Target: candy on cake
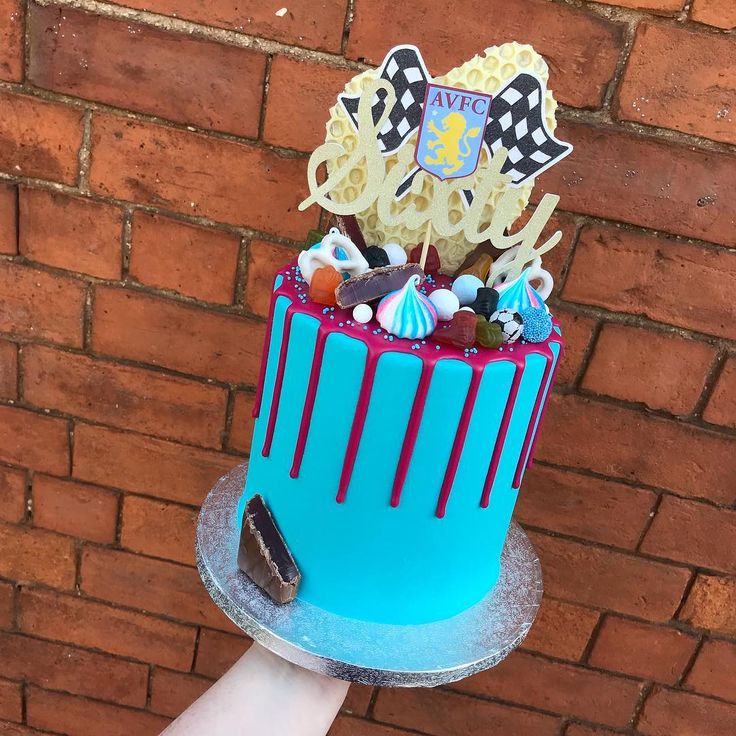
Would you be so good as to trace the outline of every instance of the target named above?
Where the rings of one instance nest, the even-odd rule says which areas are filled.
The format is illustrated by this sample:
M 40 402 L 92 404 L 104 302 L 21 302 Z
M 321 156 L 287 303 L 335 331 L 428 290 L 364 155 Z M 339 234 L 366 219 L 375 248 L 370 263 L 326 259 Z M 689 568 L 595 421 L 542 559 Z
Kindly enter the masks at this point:
M 562 329 L 546 307 L 553 283 L 540 258 L 561 240 L 559 230 L 545 240 L 541 236 L 559 198 L 545 193 L 523 226 L 515 231 L 512 226 L 530 199 L 536 176 L 569 154 L 573 147 L 554 136 L 556 102 L 547 87 L 548 66 L 530 46 L 510 42 L 490 49 L 434 79 L 415 46 L 391 48 L 379 68 L 362 72 L 349 81 L 328 114 L 325 142 L 312 153 L 307 175 L 309 194 L 299 209 L 318 206 L 334 217 L 334 225 L 276 275 L 254 408 L 255 424 L 243 504 L 259 497 L 299 574 L 297 599 L 335 614 L 378 624 L 414 625 L 452 617 L 479 602 L 498 581 L 502 550 L 526 468 L 531 464 L 540 421 L 563 349 Z M 248 560 L 263 561 L 243 554 L 243 571 L 259 581 Z

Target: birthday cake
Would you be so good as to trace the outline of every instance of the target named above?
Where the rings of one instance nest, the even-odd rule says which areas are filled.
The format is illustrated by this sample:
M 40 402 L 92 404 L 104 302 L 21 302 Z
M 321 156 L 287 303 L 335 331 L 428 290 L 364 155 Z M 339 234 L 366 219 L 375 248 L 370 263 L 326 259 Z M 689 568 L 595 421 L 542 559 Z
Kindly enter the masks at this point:
M 431 78 L 417 48 L 403 45 L 390 50 L 381 66 L 351 79 L 330 112 L 325 143 L 314 152 L 308 168 L 310 195 L 300 207 L 318 204 L 335 217 L 327 232 L 311 233 L 306 249 L 276 276 L 254 412 L 256 418 L 242 507 L 243 523 L 238 565 L 275 600 L 286 604 L 294 598 L 346 617 L 386 624 L 417 624 L 451 617 L 481 601 L 498 580 L 502 550 L 526 468 L 531 464 L 544 410 L 563 348 L 562 331 L 545 303 L 554 285 L 540 258 L 561 240 L 559 231 L 539 245 L 538 239 L 559 198 L 545 195 L 522 227 L 512 227 L 527 204 L 537 175 L 570 153 L 572 147 L 554 137 L 556 103 L 547 89 L 547 66 L 531 47 L 513 43 L 491 48 L 443 77 Z M 317 176 L 320 165 L 326 164 L 327 178 Z

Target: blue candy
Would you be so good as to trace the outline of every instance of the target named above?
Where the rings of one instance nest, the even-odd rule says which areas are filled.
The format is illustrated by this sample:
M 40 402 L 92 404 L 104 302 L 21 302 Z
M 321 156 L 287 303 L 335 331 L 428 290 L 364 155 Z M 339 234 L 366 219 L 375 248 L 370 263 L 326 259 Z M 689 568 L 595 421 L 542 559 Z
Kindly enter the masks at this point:
M 524 327 L 523 336 L 527 342 L 540 343 L 544 341 L 550 336 L 552 329 L 552 320 L 548 312 L 543 308 L 528 307 L 520 312 Z

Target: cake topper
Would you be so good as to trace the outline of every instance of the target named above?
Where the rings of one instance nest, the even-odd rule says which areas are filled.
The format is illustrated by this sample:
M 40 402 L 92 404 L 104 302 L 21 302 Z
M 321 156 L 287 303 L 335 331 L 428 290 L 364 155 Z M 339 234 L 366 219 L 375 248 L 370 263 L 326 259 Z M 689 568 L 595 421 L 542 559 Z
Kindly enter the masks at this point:
M 332 109 L 325 142 L 314 151 L 308 166 L 309 197 L 300 204 L 301 210 L 315 203 L 340 216 L 355 215 L 367 243 L 397 242 L 405 248 L 422 241 L 425 257 L 432 236 L 447 272 L 455 271 L 473 245 L 488 240 L 501 251 L 518 246 L 514 259 L 504 265 L 503 273 L 510 281 L 519 276 L 525 265 L 555 246 L 562 239 L 559 230 L 538 247 L 536 242 L 560 197 L 546 193 L 525 226 L 511 236 L 505 233 L 529 201 L 535 177 L 570 153 L 573 147 L 554 137 L 556 103 L 546 88 L 547 66 L 531 47 L 513 43 L 491 48 L 440 78 L 432 79 L 417 48 L 403 45 L 390 50 L 379 69 L 366 71 L 352 79 Z M 323 162 L 328 167 L 326 180 L 318 183 L 317 172 Z

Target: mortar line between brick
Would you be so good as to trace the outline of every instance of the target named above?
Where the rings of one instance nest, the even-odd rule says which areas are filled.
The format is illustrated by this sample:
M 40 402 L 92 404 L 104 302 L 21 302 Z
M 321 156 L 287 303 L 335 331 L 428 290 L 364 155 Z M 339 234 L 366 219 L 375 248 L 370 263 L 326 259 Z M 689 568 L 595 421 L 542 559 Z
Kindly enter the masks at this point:
M 148 667 L 146 689 L 146 694 L 145 709 L 149 710 L 151 705 L 153 684 L 153 677 L 155 665 L 152 662 Z
M 635 552 L 642 553 L 642 545 L 646 537 L 654 522 L 663 500 L 664 494 L 659 493 L 656 498 L 653 505 L 642 529 L 639 538 L 635 547 Z
M 624 19 L 624 43 L 621 49 L 615 70 L 605 92 L 602 107 L 611 115 L 611 109 L 614 97 L 619 88 L 632 51 L 637 32 L 641 19 L 634 14 L 627 14 Z
M 189 672 L 197 674 L 196 670 L 197 659 L 198 657 L 202 626 L 197 626 L 193 648 L 191 663 L 190 667 Z
M 355 0 L 348 0 L 346 4 L 346 9 L 343 27 L 343 30 L 341 42 L 341 55 L 347 59 L 347 48 L 349 40 L 349 36 L 354 16 L 355 8 L 354 10 Z
M 84 193 L 89 193 L 89 178 L 91 158 L 91 130 L 92 110 L 86 108 L 83 115 L 83 130 L 82 141 L 78 156 L 78 162 L 79 170 L 77 180 L 77 185 L 79 190 Z
M 696 662 L 704 646 L 707 637 L 705 634 L 701 634 L 693 652 L 675 684 L 675 688 L 682 689 Z
M 608 612 L 600 614 L 592 630 L 589 638 L 578 661 L 582 666 L 590 667 L 589 658 L 596 643 L 600 632 L 607 617 Z
M 672 617 L 673 620 L 678 620 L 682 612 L 693 589 L 699 574 L 699 568 L 695 568 L 692 572 L 691 576 L 684 588 L 682 596 L 678 606 L 675 611 Z M 722 577 L 722 573 L 718 574 Z
M 629 725 L 631 729 L 636 730 L 640 719 L 643 713 L 644 708 L 647 701 L 654 688 L 654 682 L 645 682 L 634 709 Z
M 123 212 L 121 234 L 121 281 L 126 282 L 129 275 L 130 262 L 132 251 L 132 224 L 133 208 L 127 206 Z
M 590 363 L 604 325 L 604 321 L 599 319 L 593 328 L 588 344 L 582 354 L 579 367 L 571 383 L 572 387 L 576 392 L 580 390 L 580 386 Z
M 231 438 L 233 426 L 233 419 L 236 391 L 231 387 L 228 392 L 225 415 L 224 427 L 221 436 L 221 446 L 223 450 L 231 446 Z
M 239 240 L 239 246 L 233 294 L 233 305 L 246 311 L 246 307 L 248 268 L 248 254 L 251 247 L 252 239 L 246 236 L 241 236 Z
M 265 125 L 265 120 L 267 112 L 268 99 L 270 88 L 270 83 L 273 60 L 273 56 L 269 53 L 266 57 L 263 84 L 263 90 L 261 102 L 261 107 L 259 113 L 259 119 L 257 139 L 262 142 L 264 141 Z
M 725 368 L 729 354 L 725 349 L 721 349 L 716 355 L 712 365 L 706 375 L 703 390 L 691 414 L 694 417 L 702 420 L 702 416 L 708 404 L 712 397 L 719 380 Z

